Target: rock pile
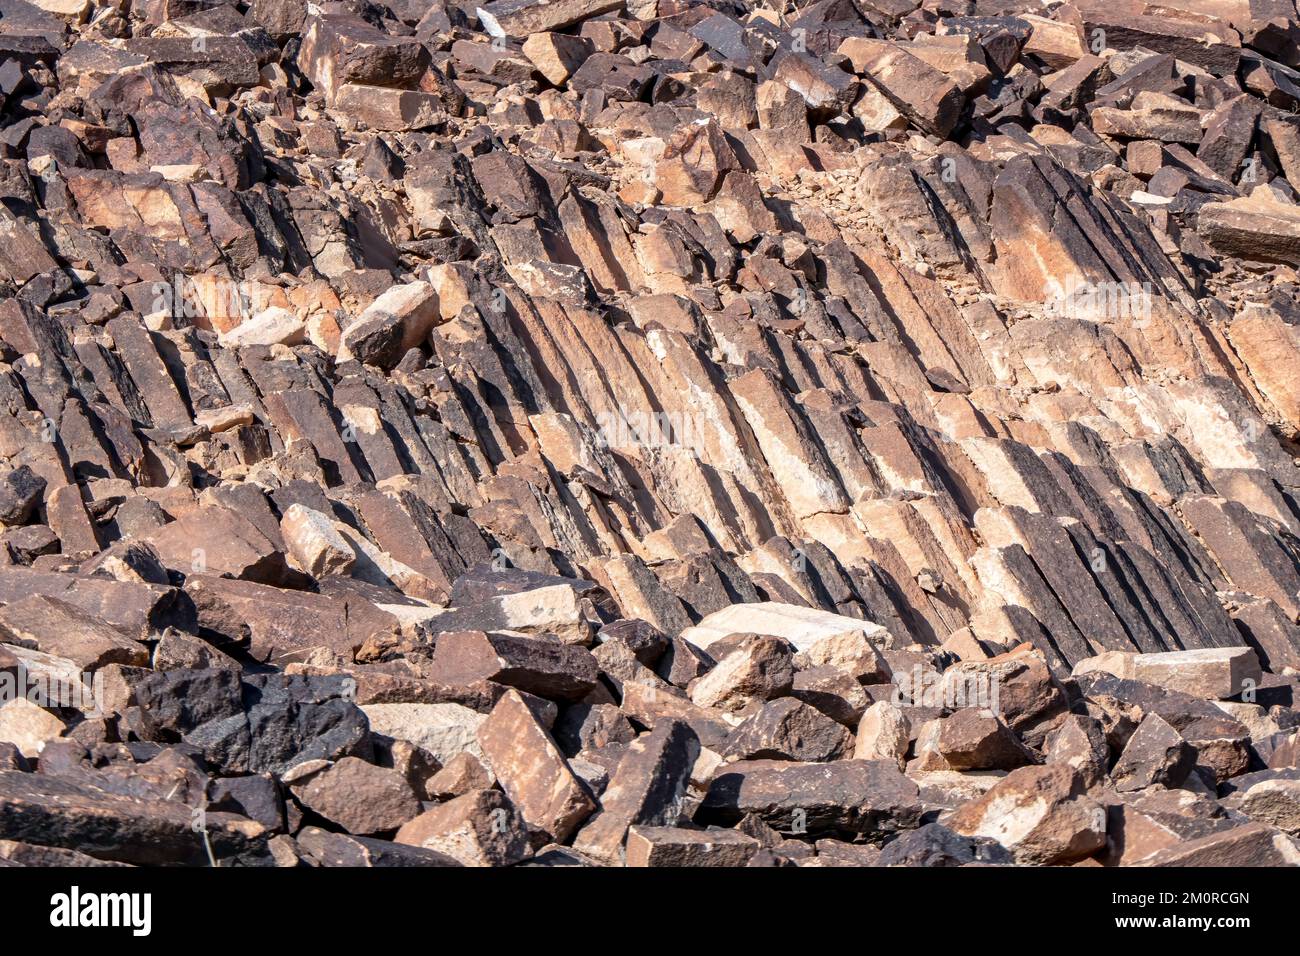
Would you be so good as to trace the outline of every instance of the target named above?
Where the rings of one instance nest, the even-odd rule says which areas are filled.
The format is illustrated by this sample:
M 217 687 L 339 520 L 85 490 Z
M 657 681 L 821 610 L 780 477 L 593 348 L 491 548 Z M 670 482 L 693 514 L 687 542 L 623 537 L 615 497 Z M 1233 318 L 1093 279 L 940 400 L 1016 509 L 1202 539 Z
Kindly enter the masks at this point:
M 240 0 L 0 0 L 0 865 L 631 866 L 1281 865 L 1300 860 L 1300 133 L 1300 25 L 1293 0 L 798 0 L 491 0 Z

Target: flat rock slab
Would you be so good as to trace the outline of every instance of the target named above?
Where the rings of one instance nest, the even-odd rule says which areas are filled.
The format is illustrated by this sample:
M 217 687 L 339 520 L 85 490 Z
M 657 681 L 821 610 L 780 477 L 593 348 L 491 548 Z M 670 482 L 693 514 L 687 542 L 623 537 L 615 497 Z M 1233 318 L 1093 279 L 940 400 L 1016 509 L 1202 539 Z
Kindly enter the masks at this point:
M 104 859 L 139 865 L 207 865 L 208 858 L 193 808 L 177 801 L 134 798 L 79 785 L 65 778 L 0 770 L 0 838 L 69 849 Z M 253 821 L 231 815 L 210 813 L 206 816 L 207 836 L 218 859 L 252 858 L 265 852 L 265 828 Z
M 836 832 L 878 838 L 917 824 L 921 810 L 917 786 L 900 772 L 896 764 L 885 761 L 844 760 L 822 764 L 796 763 L 764 760 L 731 764 L 714 776 L 696 819 L 731 825 L 752 812 L 779 832 L 796 835 Z

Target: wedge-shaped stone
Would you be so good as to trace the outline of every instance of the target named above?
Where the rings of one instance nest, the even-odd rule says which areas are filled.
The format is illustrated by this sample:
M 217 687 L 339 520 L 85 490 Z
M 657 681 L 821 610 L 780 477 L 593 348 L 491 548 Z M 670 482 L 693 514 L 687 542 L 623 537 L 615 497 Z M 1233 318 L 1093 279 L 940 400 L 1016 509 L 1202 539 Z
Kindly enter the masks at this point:
M 195 508 L 149 535 L 147 539 L 167 567 L 185 574 L 225 574 L 244 580 L 279 586 L 287 584 L 292 575 L 282 551 L 248 518 L 232 509 L 216 505 Z
M 505 794 L 496 790 L 480 790 L 461 796 L 439 805 L 408 822 L 396 833 L 395 842 L 443 853 L 467 866 L 508 866 L 526 859 L 531 853 L 526 825 Z

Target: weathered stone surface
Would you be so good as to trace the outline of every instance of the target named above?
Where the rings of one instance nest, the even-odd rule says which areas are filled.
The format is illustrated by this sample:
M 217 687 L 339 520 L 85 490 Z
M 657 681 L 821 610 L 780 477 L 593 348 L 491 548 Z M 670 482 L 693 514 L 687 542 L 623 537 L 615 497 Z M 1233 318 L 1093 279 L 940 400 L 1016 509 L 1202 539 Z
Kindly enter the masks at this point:
M 582 781 L 575 776 L 553 739 L 518 692 L 512 691 L 501 698 L 477 731 L 479 746 L 502 787 L 530 829 L 538 832 L 546 842 L 564 841 L 597 807 Z
M 176 864 L 205 865 L 209 862 L 202 834 L 193 825 L 193 808 L 179 801 L 128 796 L 53 775 L 0 771 L 0 838 L 73 850 L 101 859 L 140 865 Z M 254 862 L 266 854 L 266 830 L 260 824 L 236 815 L 214 813 L 206 815 L 206 837 L 217 860 Z
M 522 44 L 522 52 L 546 79 L 557 86 L 563 84 L 582 64 L 593 51 L 591 43 L 580 37 L 575 37 L 560 33 L 543 31 L 529 34 Z
M 22 697 L 10 700 L 0 706 L 0 742 L 12 744 L 24 757 L 37 758 L 48 741 L 61 737 L 65 729 L 64 721 L 35 703 Z
M 1294 838 L 1266 824 L 1253 823 L 1195 839 L 1161 851 L 1141 861 L 1137 865 L 1155 867 L 1178 866 L 1256 867 L 1295 866 L 1300 860 L 1300 846 Z
M 476 4 L 0 0 L 0 703 L 0 771 L 67 780 L 88 791 L 240 815 L 266 829 L 251 855 L 280 866 L 448 865 L 445 853 L 389 839 L 417 823 L 473 864 L 585 866 L 625 862 L 774 866 L 998 864 L 995 839 L 1020 863 L 1121 866 L 1211 859 L 1284 860 L 1288 816 L 1300 716 L 1299 242 L 1300 30 L 1288 0 L 933 4 L 896 0 L 706 6 L 647 0 L 500 0 Z M 103 854 L 16 837 L 21 862 L 86 862 Z M 192 862 L 178 832 L 157 862 Z
M 1017 863 L 1042 865 L 1067 862 L 1088 856 L 1105 845 L 1106 815 L 1103 808 L 1085 795 L 1082 781 L 1069 767 L 1059 766 L 1025 767 L 1015 770 L 981 797 L 961 807 L 943 822 L 956 833 L 993 839 L 1012 852 Z
M 407 781 L 397 771 L 373 765 L 353 757 L 346 757 L 330 767 L 293 786 L 294 794 L 304 806 L 342 827 L 350 834 L 368 835 L 394 831 L 421 813 L 420 804 Z
M 1294 207 L 1276 201 L 1266 195 L 1252 196 L 1208 204 L 1200 211 L 1198 222 L 1205 240 L 1220 253 L 1255 260 L 1286 263 L 1292 265 L 1300 264 L 1300 216 Z
M 1157 714 L 1149 714 L 1141 723 L 1131 737 L 1111 770 L 1111 775 L 1115 788 L 1121 792 L 1144 789 L 1156 784 L 1172 787 L 1180 785 L 1191 770 L 1195 760 L 1195 750 L 1165 721 Z
M 874 638 L 885 641 L 885 629 L 870 623 L 811 608 L 775 602 L 765 602 L 760 604 L 736 604 L 710 615 L 682 633 L 683 639 L 706 651 L 714 642 L 734 634 L 757 634 L 785 638 L 800 652 L 809 651 L 819 640 L 861 632 L 870 640 Z
M 431 667 L 431 677 L 452 684 L 467 684 L 481 680 L 489 680 L 548 698 L 576 700 L 587 694 L 596 684 L 598 672 L 596 661 L 585 648 L 566 645 L 554 640 L 478 631 L 458 631 L 439 634 Z
M 354 358 L 358 361 L 383 368 L 391 368 L 412 348 L 424 340 L 439 316 L 439 303 L 436 290 L 426 281 L 391 287 L 377 298 L 351 323 L 342 330 L 339 359 L 343 361 Z
M 404 825 L 395 836 L 396 842 L 429 850 L 448 856 L 467 866 L 505 866 L 520 862 L 531 854 L 526 825 L 504 794 L 495 790 L 479 790 L 453 799 L 421 814 Z
M 961 770 L 1010 770 L 1034 761 L 1034 757 L 1006 725 L 990 712 L 969 708 L 964 708 L 941 720 L 936 748 L 949 767 Z
M 811 707 L 792 698 L 782 698 L 766 704 L 742 723 L 728 740 L 723 753 L 724 757 L 742 760 L 765 759 L 810 762 L 836 760 L 854 747 L 853 736 L 843 726 Z
M 63 600 L 35 595 L 0 608 L 0 639 L 72 661 L 85 670 L 92 671 L 111 663 L 135 666 L 148 664 L 149 654 L 146 647 L 100 619 Z
M 319 866 L 373 867 L 448 866 L 461 866 L 459 862 L 448 855 L 391 841 L 328 832 L 314 827 L 307 827 L 296 836 L 297 845 Z
M 679 721 L 661 721 L 652 731 L 629 744 L 600 797 L 600 808 L 574 838 L 574 847 L 591 856 L 612 863 L 618 861 L 632 827 L 672 828 L 684 810 L 684 800 L 693 769 L 700 755 L 699 739 L 689 725 Z M 627 865 L 652 865 L 646 862 L 632 864 L 630 846 Z M 645 847 L 644 855 L 654 857 L 653 847 Z
M 746 635 L 739 640 L 731 651 L 725 654 L 714 668 L 691 684 L 689 690 L 692 702 L 703 707 L 715 707 L 729 711 L 738 711 L 757 701 L 769 700 L 789 692 L 794 678 L 793 660 L 790 645 L 783 639 L 758 635 Z
M 0 523 L 11 526 L 25 524 L 41 500 L 47 483 L 28 466 L 24 465 L 18 468 L 10 470 L 0 478 Z
M 315 577 L 330 573 L 346 573 L 356 561 L 356 554 L 326 515 L 296 503 L 288 508 L 280 521 L 280 531 L 290 552 L 300 568 Z
M 838 832 L 877 838 L 915 825 L 920 813 L 917 788 L 892 764 L 885 761 L 844 760 L 824 764 L 790 763 L 764 760 L 732 764 L 715 776 L 696 817 L 730 824 L 753 812 L 782 834 Z
M 947 867 L 974 864 L 992 865 L 1013 863 L 1013 857 L 1005 848 L 993 840 L 981 837 L 963 836 L 938 823 L 931 823 L 914 830 L 903 833 L 886 845 L 881 852 L 876 865 L 888 867 L 905 866 Z
M 467 752 L 474 756 L 482 755 L 477 740 L 478 729 L 485 719 L 484 715 L 462 705 L 454 703 L 372 703 L 362 707 L 372 731 L 377 734 L 411 742 L 431 754 L 445 767 L 458 753 Z
M 634 867 L 737 867 L 747 865 L 760 847 L 759 841 L 733 830 L 690 830 L 674 827 L 633 826 L 628 833 L 627 865 Z
M 861 74 L 922 129 L 946 137 L 957 123 L 965 101 L 960 89 L 949 79 L 933 67 L 902 49 L 883 41 L 852 37 L 840 45 L 839 52 L 851 59 L 855 72 Z
M 889 701 L 877 701 L 871 705 L 863 715 L 857 727 L 853 757 L 858 760 L 887 760 L 896 762 L 901 770 L 911 742 L 910 722 L 905 712 Z

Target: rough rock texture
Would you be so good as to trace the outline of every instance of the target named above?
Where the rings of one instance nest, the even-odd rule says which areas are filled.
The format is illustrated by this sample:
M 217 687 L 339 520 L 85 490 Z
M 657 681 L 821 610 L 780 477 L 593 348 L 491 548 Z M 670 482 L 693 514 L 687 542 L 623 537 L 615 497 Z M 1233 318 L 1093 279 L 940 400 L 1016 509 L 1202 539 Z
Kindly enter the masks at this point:
M 1271 865 L 1296 862 L 1300 658 L 1300 33 L 1290 0 L 922 3 L 495 0 L 480 4 L 2 0 L 0 36 L 0 859 L 7 864 L 370 865 Z

